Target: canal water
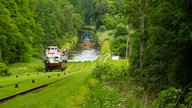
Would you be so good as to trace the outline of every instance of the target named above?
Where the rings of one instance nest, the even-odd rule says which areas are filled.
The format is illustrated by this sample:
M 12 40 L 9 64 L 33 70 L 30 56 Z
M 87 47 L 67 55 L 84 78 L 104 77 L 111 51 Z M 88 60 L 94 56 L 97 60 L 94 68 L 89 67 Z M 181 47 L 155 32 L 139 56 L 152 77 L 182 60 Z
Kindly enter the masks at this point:
M 74 49 L 71 51 L 69 51 L 69 56 L 68 61 L 71 62 L 77 62 L 82 61 L 80 62 L 89 61 L 93 61 L 97 59 L 100 55 L 100 51 L 98 49 L 91 47 L 90 47 L 85 50 L 85 49 L 80 47 L 80 48 L 74 50 Z

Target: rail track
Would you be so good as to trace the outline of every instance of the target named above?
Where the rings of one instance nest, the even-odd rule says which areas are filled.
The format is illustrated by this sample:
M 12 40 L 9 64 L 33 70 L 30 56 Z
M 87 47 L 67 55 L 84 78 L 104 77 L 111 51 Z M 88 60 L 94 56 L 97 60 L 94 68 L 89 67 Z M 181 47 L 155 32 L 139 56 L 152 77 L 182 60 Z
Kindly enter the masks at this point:
M 67 77 L 63 78 L 62 78 L 58 80 L 45 84 L 42 85 L 34 88 L 32 88 L 28 90 L 20 92 L 21 93 L 14 94 L 10 96 L 8 96 L 4 98 L 0 99 L 0 103 L 3 103 L 15 98 L 16 97 L 21 95 L 25 95 L 31 93 L 39 91 L 44 88 L 51 84 L 57 83 L 58 82 L 67 78 Z M 69 75 L 68 77 L 70 77 Z
M 6 102 L 15 98 L 18 96 L 24 95 L 35 92 L 39 91 L 44 88 L 51 84 L 53 84 L 65 79 L 71 76 L 67 76 L 63 78 L 61 78 L 59 79 L 45 84 L 32 88 L 18 93 L 2 98 L 0 98 L 0 104 Z M 64 75 L 66 75 L 66 73 L 70 73 L 69 74 L 76 71 L 76 72 L 80 70 L 78 68 L 80 67 L 73 66 L 68 70 L 70 71 L 64 72 Z M 47 78 L 48 77 L 57 75 L 60 76 L 60 74 L 55 74 L 47 76 L 46 76 L 39 78 L 36 79 Z M 15 84 L 10 84 L 12 85 L 8 85 L 0 87 L 0 88 L 12 86 Z M 25 83 L 30 81 L 24 81 L 22 82 L 17 83 L 20 84 Z
M 43 89 L 44 88 L 45 88 L 50 85 L 58 82 L 67 78 L 71 77 L 71 75 L 67 76 L 63 77 L 65 78 L 60 78 L 54 81 L 41 85 L 40 85 L 36 87 L 31 88 L 27 90 L 19 92 L 20 93 L 13 94 L 9 96 L 1 98 L 0 99 L 0 104 L 4 103 L 13 99 L 17 97 L 18 96 L 27 95 L 25 94 L 33 93 L 37 92 Z M 75 72 L 79 72 L 80 70 L 80 65 L 82 68 L 89 67 L 93 64 L 85 64 L 81 65 L 83 64 L 77 65 L 75 64 L 71 67 L 70 67 L 68 71 L 64 71 L 63 73 L 65 76 L 68 72 L 68 74 Z M 34 79 L 37 80 L 35 79 L 47 78 L 51 76 L 57 76 L 55 75 L 60 76 L 61 74 L 60 72 L 59 74 L 57 73 L 52 75 L 47 76 L 47 75 L 43 77 Z M 9 85 L 5 85 L 1 87 L 0 88 L 9 87 L 15 85 L 13 84 Z M 26 81 L 22 81 L 24 82 L 18 82 L 18 84 L 26 83 Z M 29 82 L 28 80 L 27 82 Z

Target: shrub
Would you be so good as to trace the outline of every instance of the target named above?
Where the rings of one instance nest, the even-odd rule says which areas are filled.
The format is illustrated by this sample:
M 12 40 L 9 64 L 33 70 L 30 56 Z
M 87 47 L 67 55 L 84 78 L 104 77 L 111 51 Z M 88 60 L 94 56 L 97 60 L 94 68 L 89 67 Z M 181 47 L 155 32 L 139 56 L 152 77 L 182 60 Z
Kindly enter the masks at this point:
M 8 68 L 6 64 L 1 62 L 0 63 L 0 75 L 9 75 L 8 72 Z
M 107 14 L 105 14 L 101 20 L 102 24 L 104 24 L 105 25 L 107 29 L 112 29 L 110 30 L 115 29 L 115 27 L 118 23 L 118 22 L 115 18 L 114 16 Z
M 111 32 L 107 35 L 112 36 L 114 35 L 114 31 Z
M 123 98 L 121 98 L 120 94 L 114 89 L 108 86 L 101 85 L 101 83 L 94 81 L 92 80 L 94 79 L 89 79 L 87 82 L 87 84 L 90 90 L 88 97 L 84 100 L 84 108 L 110 108 L 125 107 L 122 103 L 126 100 Z
M 106 64 L 100 64 L 102 65 L 98 65 L 94 68 L 93 73 L 93 75 L 99 80 L 101 81 L 104 80 L 106 75 L 109 70 L 110 72 L 110 66 L 109 66 Z
M 117 25 L 115 34 L 115 38 L 119 36 L 124 36 L 128 34 L 128 32 L 126 26 L 121 23 Z
M 155 108 L 175 108 L 176 106 L 175 107 L 176 103 L 175 105 L 178 95 L 181 93 L 181 89 L 176 89 L 175 87 L 171 87 L 165 90 L 163 90 L 158 94 L 158 98 L 154 100 L 154 102 L 152 103 Z
M 187 93 L 187 97 L 185 98 L 185 102 L 188 106 L 192 106 L 192 88 L 189 88 L 189 92 Z
M 96 67 L 93 71 L 93 75 L 99 80 L 105 82 L 112 83 L 117 82 L 121 80 L 122 80 L 125 75 L 126 69 L 125 71 L 126 67 L 122 67 L 122 66 L 119 67 L 112 64 L 110 64 L 104 63 L 106 64 L 101 64 L 96 66 Z
M 118 53 L 122 56 L 125 56 L 126 52 L 126 45 L 127 37 L 123 36 L 117 36 L 119 37 L 115 38 L 110 47 L 113 53 L 114 52 Z
M 99 29 L 100 32 L 105 32 L 106 31 L 106 27 L 104 26 L 100 26 Z

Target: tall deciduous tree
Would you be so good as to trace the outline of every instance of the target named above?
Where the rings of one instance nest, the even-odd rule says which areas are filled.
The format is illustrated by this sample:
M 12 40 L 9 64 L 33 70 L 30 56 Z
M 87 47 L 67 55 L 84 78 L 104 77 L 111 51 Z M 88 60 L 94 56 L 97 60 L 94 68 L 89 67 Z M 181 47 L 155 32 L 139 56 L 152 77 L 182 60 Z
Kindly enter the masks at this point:
M 142 4 L 141 9 L 142 10 L 141 15 L 141 37 L 140 50 L 140 71 L 142 71 L 143 63 L 143 53 L 145 42 L 145 30 L 144 32 L 145 27 L 144 29 L 145 23 L 145 0 L 142 0 Z
M 0 4 L 1 4 L 2 9 L 1 14 L 4 17 L 1 17 L 1 25 L 2 23 L 1 29 L 1 33 L 2 37 L 5 41 L 4 43 L 3 41 L 2 55 L 2 59 L 8 62 L 12 63 L 24 59 L 26 55 L 25 56 L 25 51 L 28 51 L 27 44 L 25 38 L 20 31 L 20 29 L 18 27 L 16 20 L 19 16 L 20 15 L 18 9 L 18 5 L 12 0 L 8 1 L 2 0 Z
M 134 33 L 130 35 L 131 39 L 131 43 L 130 48 L 131 46 L 132 51 L 129 58 L 130 64 L 131 75 L 138 78 L 138 80 L 143 80 L 144 84 L 143 86 L 149 91 L 156 93 L 163 88 L 167 88 L 169 86 L 178 86 L 185 89 L 191 85 L 191 65 L 190 63 L 192 60 L 190 56 L 192 51 L 191 47 L 192 43 L 190 36 L 191 36 L 191 29 L 192 25 L 191 21 L 192 17 L 191 15 L 192 11 L 192 2 L 188 0 L 181 0 L 183 1 L 175 0 L 167 0 L 169 1 L 163 0 L 152 1 L 138 0 L 126 0 L 124 7 L 125 8 L 124 13 L 127 18 L 130 25 L 132 25 L 132 29 L 134 29 Z M 143 49 L 139 51 L 139 48 L 145 48 L 143 51 Z M 139 79 L 138 76 L 145 76 Z M 139 72 L 140 69 L 142 69 L 142 73 Z M 145 3 L 145 8 L 143 7 Z M 143 19 L 145 16 L 145 20 Z M 142 19 L 142 23 L 140 22 Z
M 77 31 L 80 29 L 83 24 L 83 20 L 80 14 L 75 13 L 75 8 L 70 3 L 70 1 L 58 0 L 53 1 L 51 0 L 0 0 L 0 9 L 1 7 L 0 13 L 1 17 L 0 18 L 0 43 L 1 47 L 0 48 L 1 52 L 1 57 L 5 62 L 13 63 L 19 61 L 27 61 L 33 56 L 37 57 L 41 57 L 42 52 L 44 47 L 48 45 L 55 45 L 62 46 L 66 40 L 72 36 L 77 35 Z M 80 6 L 77 3 L 76 5 Z

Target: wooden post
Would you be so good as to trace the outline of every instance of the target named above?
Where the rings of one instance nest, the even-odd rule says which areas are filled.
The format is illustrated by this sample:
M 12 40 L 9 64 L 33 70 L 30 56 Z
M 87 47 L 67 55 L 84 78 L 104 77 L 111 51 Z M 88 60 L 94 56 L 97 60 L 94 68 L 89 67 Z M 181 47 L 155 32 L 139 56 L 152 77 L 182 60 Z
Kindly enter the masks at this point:
M 19 88 L 18 84 L 15 84 L 15 88 Z
M 36 81 L 33 79 L 32 82 L 33 83 Z

